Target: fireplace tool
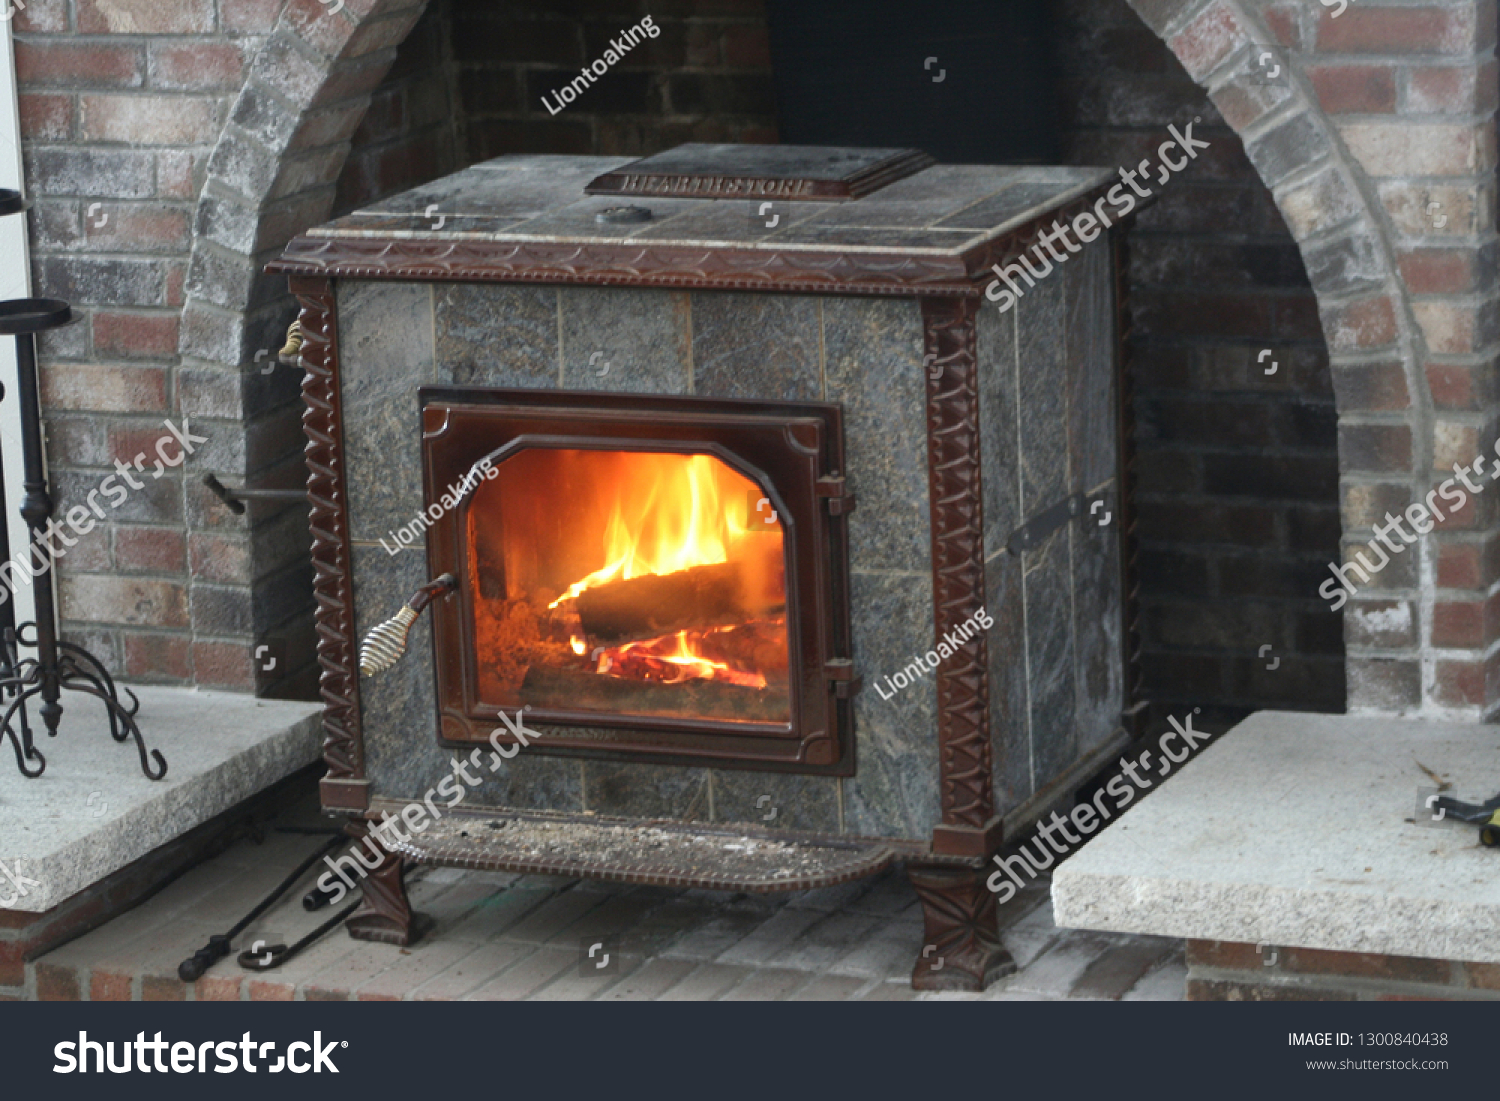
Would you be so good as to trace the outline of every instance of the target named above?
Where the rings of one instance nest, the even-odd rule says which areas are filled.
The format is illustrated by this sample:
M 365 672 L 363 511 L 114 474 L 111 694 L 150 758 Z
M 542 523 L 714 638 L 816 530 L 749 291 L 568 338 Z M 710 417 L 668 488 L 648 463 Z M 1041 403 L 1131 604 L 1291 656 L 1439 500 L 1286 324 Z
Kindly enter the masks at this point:
M 257 918 L 270 908 L 322 859 L 348 840 L 342 830 L 335 830 L 325 843 L 307 857 L 259 903 L 226 933 L 211 935 L 207 944 L 193 955 L 179 963 L 178 978 L 185 983 L 193 983 L 232 951 L 232 941 Z M 279 965 L 328 932 L 351 914 L 359 904 L 357 900 L 290 947 L 281 944 L 242 952 L 238 961 L 243 968 L 250 970 L 266 970 Z M 327 903 L 320 901 L 314 906 L 304 899 L 304 907 L 310 910 L 318 908 Z
M 1429 805 L 1440 809 L 1447 815 L 1466 823 L 1480 827 L 1480 842 L 1487 847 L 1500 847 L 1500 794 L 1481 805 L 1471 804 L 1444 796 L 1438 796 L 1429 800 Z
M 0 334 L 13 336 L 16 343 L 17 380 L 21 419 L 24 494 L 18 510 L 30 533 L 24 568 L 12 560 L 8 578 L 0 568 L 0 578 L 13 588 L 16 573 L 23 572 L 41 582 L 33 585 L 36 620 L 17 625 L 9 592 L 0 592 L 0 733 L 10 740 L 20 772 L 29 778 L 43 774 L 46 760 L 35 745 L 27 703 L 39 697 L 39 714 L 49 737 L 56 736 L 63 711 L 61 692 L 65 689 L 92 695 L 105 703 L 112 737 L 118 742 L 134 739 L 142 770 L 149 779 L 162 779 L 168 766 L 159 750 L 148 751 L 135 718 L 140 703 L 128 689 L 117 687 L 104 665 L 83 647 L 58 638 L 50 577 L 52 549 L 46 539 L 58 533 L 51 518 L 53 509 L 44 463 L 34 334 L 61 327 L 74 320 L 68 303 L 57 299 L 31 298 L 0 302 Z M 23 213 L 30 205 L 19 192 L 0 188 L 0 217 Z M 0 507 L 0 551 L 9 552 L 8 527 L 4 509 Z M 20 647 L 34 648 L 37 656 L 21 658 Z

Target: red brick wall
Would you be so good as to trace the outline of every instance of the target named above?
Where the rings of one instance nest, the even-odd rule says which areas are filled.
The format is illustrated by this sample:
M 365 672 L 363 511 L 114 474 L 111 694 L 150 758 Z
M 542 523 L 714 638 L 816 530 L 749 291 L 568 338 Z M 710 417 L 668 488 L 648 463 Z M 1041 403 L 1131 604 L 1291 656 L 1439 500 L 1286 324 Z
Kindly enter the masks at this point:
M 451 0 L 434 0 L 398 50 L 394 64 L 372 96 L 368 111 L 353 136 L 350 155 L 338 180 L 334 210 L 338 215 L 451 173 L 471 162 L 464 150 L 465 113 L 458 100 Z
M 188 252 L 206 161 L 244 78 L 253 45 L 253 7 L 236 0 L 168 0 L 104 4 L 91 0 L 35 0 L 15 17 L 15 49 L 28 188 L 36 203 L 29 220 L 38 292 L 71 299 L 81 321 L 42 340 L 42 397 L 47 410 L 47 446 L 58 513 L 75 504 L 122 460 L 153 447 L 166 416 L 178 423 L 187 409 L 176 367 Z M 179 469 L 133 493 L 108 524 L 79 542 L 59 564 L 60 609 L 65 632 L 88 643 L 111 669 L 136 679 L 249 685 L 246 662 L 221 677 L 223 645 L 250 619 L 245 584 L 193 586 L 187 559 L 226 563 L 236 547 L 188 529 L 193 490 Z M 244 446 L 242 425 L 194 418 L 193 431 L 211 436 L 209 462 L 227 473 Z

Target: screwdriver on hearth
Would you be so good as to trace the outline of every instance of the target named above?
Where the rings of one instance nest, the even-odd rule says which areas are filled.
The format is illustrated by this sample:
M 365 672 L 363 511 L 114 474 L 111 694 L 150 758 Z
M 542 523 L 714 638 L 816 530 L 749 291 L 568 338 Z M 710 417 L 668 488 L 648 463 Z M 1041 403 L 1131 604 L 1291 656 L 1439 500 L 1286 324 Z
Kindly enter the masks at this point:
M 1444 796 L 1436 796 L 1428 800 L 1428 806 L 1441 809 L 1446 816 L 1454 817 L 1463 822 L 1480 826 L 1480 842 L 1487 847 L 1500 847 L 1500 794 L 1483 804 L 1472 804 Z

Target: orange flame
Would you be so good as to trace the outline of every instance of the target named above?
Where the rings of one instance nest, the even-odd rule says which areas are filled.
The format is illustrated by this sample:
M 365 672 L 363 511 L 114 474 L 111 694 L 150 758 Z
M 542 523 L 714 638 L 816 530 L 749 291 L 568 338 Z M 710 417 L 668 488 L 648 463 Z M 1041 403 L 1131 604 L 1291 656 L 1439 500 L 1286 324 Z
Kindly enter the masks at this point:
M 709 632 L 684 631 L 656 639 L 627 643 L 597 653 L 596 673 L 610 673 L 625 668 L 643 672 L 643 679 L 658 680 L 666 684 L 676 684 L 691 679 L 709 679 L 752 688 L 767 687 L 767 678 L 760 672 L 737 670 L 728 664 L 705 657 L 695 649 Z
M 665 575 L 701 566 L 738 562 L 746 587 L 773 588 L 781 597 L 781 539 L 765 539 L 764 534 L 780 534 L 780 525 L 772 518 L 751 529 L 750 500 L 760 495 L 755 483 L 709 454 L 631 453 L 628 479 L 621 479 L 603 534 L 604 566 L 573 583 L 548 607 L 554 609 L 594 586 L 651 575 Z M 594 651 L 595 672 L 629 676 L 673 684 L 700 677 L 761 689 L 768 684 L 764 674 L 739 670 L 702 654 L 701 645 L 709 632 L 688 630 L 657 638 Z M 576 635 L 569 640 L 573 652 L 583 657 L 588 646 Z
M 652 453 L 637 455 L 632 473 L 643 479 L 646 489 L 627 504 L 617 496 L 605 530 L 605 557 L 607 565 L 576 582 L 549 605 L 550 609 L 596 585 L 648 575 L 669 574 L 697 566 L 726 563 L 736 543 L 750 533 L 738 515 L 754 484 L 708 454 L 686 456 Z

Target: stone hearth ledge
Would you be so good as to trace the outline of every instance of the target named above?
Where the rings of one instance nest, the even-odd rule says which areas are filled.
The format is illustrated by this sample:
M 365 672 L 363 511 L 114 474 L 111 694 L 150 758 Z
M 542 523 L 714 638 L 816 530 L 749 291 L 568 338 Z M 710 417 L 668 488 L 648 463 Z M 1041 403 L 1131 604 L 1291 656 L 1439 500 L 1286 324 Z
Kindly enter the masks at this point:
M 1414 824 L 1419 789 L 1436 787 L 1417 762 L 1453 785 L 1450 795 L 1477 802 L 1500 792 L 1500 726 L 1261 711 L 1228 732 L 1060 866 L 1052 883 L 1053 902 L 1059 927 L 1487 963 L 1500 962 L 1500 850 L 1480 847 L 1476 827 L 1444 823 Z
M 144 778 L 134 742 L 116 743 L 111 739 L 103 706 L 76 693 L 67 693 L 60 731 L 54 740 L 39 733 L 37 743 L 48 764 L 43 776 L 29 780 L 17 773 L 8 741 L 0 749 L 0 863 L 39 884 L 5 909 L 42 913 L 317 759 L 321 749 L 320 704 L 256 699 L 249 696 L 184 688 L 130 686 L 141 701 L 137 719 L 149 749 L 159 749 L 168 760 L 168 774 L 161 782 Z M 0 880 L 0 897 L 15 893 L 9 881 Z

